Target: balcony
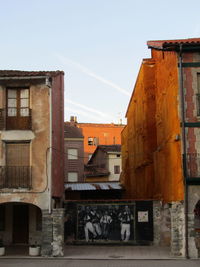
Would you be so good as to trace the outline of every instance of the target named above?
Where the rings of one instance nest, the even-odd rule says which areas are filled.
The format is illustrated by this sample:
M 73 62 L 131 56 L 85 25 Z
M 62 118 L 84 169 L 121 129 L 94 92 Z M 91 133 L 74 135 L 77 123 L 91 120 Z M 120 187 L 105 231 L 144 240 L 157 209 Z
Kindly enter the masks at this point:
M 18 109 L 13 108 L 13 115 L 12 113 L 9 117 L 7 114 L 7 113 L 6 109 L 0 109 L 0 130 L 31 130 L 32 128 L 32 110 L 28 108 L 22 109 L 24 108 Z
M 32 184 L 32 171 L 31 166 L 0 166 L 0 189 L 7 188 L 17 189 L 22 188 L 30 189 Z

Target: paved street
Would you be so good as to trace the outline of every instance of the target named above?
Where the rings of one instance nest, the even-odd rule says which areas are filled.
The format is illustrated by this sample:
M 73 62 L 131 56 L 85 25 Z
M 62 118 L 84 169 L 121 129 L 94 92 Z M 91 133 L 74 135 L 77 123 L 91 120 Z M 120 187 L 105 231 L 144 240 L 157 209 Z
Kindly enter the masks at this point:
M 82 260 L 52 259 L 1 259 L 0 262 L 0 267 L 8 267 L 12 266 L 19 267 L 41 267 L 39 266 L 46 267 L 91 267 L 128 267 L 142 267 L 146 266 L 151 267 L 168 267 L 170 264 L 170 267 L 196 267 L 200 264 L 199 260 Z

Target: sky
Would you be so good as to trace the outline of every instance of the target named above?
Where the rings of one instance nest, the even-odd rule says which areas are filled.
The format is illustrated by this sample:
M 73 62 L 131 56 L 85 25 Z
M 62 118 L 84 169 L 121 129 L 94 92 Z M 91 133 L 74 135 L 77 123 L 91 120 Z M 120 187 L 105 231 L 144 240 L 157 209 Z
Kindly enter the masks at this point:
M 34 71 L 63 70 L 65 74 L 65 121 L 69 120 L 71 116 L 77 116 L 78 122 L 102 123 L 119 123 L 121 118 L 125 124 L 125 116 L 128 105 L 142 60 L 151 56 L 146 44 L 148 40 L 164 40 L 200 37 L 200 23 L 199 16 L 200 0 L 170 0 L 166 1 L 150 0 L 69 0 L 0 0 L 0 23 L 1 27 L 0 36 L 0 70 L 19 70 Z

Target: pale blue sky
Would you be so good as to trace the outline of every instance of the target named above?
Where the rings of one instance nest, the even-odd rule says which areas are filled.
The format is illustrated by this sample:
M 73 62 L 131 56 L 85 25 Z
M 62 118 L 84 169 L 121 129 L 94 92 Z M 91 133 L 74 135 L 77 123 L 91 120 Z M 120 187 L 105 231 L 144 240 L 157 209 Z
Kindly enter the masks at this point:
M 37 70 L 65 70 L 65 121 L 72 115 L 78 116 L 78 122 L 98 122 L 102 123 L 119 122 L 119 118 L 124 118 L 127 107 L 142 59 L 151 56 L 146 44 L 147 40 L 171 39 L 200 37 L 200 23 L 199 19 L 200 1 L 196 0 L 187 1 L 175 0 L 162 1 L 154 0 L 142 0 L 138 1 L 132 0 L 32 0 L 0 0 L 0 23 L 1 27 L 0 36 L 0 69 Z

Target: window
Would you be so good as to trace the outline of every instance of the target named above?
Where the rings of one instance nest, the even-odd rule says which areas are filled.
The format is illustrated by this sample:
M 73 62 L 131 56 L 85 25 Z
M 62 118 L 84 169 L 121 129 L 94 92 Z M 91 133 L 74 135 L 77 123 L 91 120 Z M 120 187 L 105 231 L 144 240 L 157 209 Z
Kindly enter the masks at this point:
M 78 150 L 76 149 L 68 149 L 68 159 L 76 159 L 74 160 L 78 159 Z
M 97 137 L 88 137 L 88 145 L 92 145 L 97 146 L 99 145 L 99 138 Z
M 120 166 L 119 165 L 115 165 L 114 168 L 114 174 L 120 174 Z
M 10 117 L 14 117 L 18 116 L 25 117 L 29 116 L 29 89 L 25 88 L 27 89 L 8 89 L 7 92 L 7 116 Z
M 29 102 L 29 89 L 27 88 L 8 88 L 7 91 L 7 113 L 6 111 L 7 117 L 7 125 L 8 129 L 27 129 L 29 126 L 30 121 L 29 120 L 30 115 Z
M 77 182 L 78 180 L 78 173 L 76 172 L 68 172 L 68 182 Z
M 196 96 L 197 102 L 197 116 L 200 116 L 200 73 L 197 73 L 197 92 Z
M 6 172 L 5 170 L 6 176 L 5 182 L 7 186 L 8 187 L 15 188 L 22 187 L 26 187 L 24 188 L 30 187 L 30 181 L 31 175 L 30 170 L 31 172 L 30 161 L 30 143 L 7 143 L 6 146 Z
M 93 138 L 92 137 L 88 137 L 88 145 L 93 145 Z

